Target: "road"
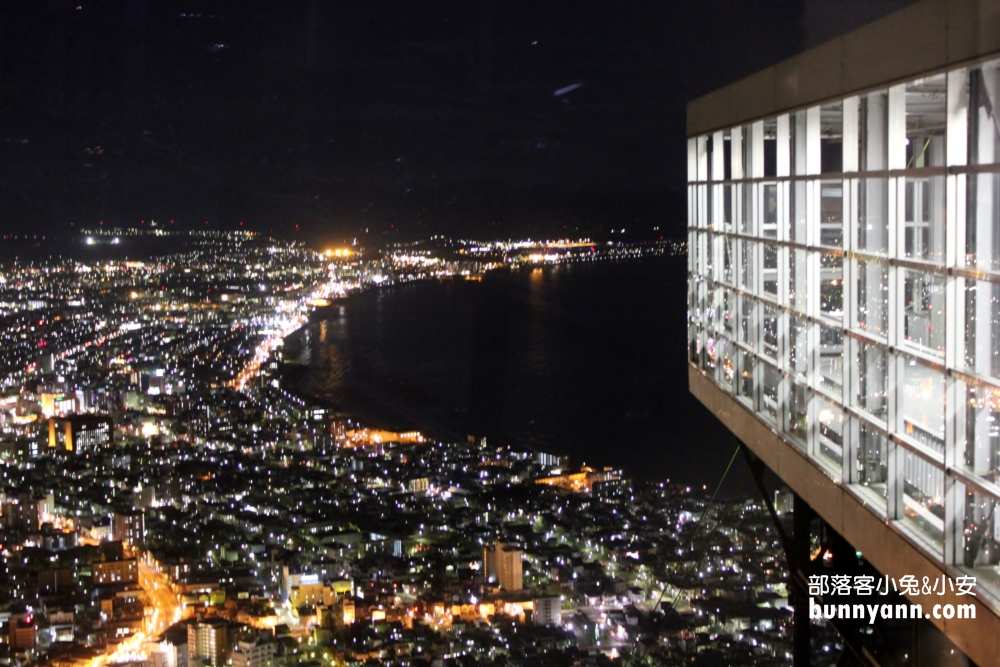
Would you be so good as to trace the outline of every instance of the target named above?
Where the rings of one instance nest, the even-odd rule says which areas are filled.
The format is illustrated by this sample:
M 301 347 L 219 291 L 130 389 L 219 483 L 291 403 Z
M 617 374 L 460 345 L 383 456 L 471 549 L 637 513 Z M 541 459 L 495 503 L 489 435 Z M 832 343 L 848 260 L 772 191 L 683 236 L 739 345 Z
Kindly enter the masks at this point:
M 139 558 L 138 562 L 139 584 L 146 594 L 153 611 L 147 626 L 147 634 L 152 637 L 159 634 L 171 625 L 182 619 L 182 607 L 178 598 L 170 588 L 165 575 L 157 573 Z

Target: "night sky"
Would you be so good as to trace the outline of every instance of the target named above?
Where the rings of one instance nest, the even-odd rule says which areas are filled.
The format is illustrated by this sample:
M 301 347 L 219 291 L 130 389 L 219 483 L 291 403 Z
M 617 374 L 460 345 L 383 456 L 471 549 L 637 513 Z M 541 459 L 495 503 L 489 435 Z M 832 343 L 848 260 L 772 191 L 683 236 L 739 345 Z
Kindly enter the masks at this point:
M 595 235 L 626 227 L 630 236 L 681 236 L 684 224 L 685 102 L 908 3 L 903 0 L 662 0 L 646 2 L 520 1 L 499 0 L 324 2 L 42 0 L 0 4 L 0 224 L 5 232 L 63 234 L 78 226 L 139 224 L 141 220 L 184 226 L 246 227 L 310 241 L 411 239 L 438 233 L 471 237 Z

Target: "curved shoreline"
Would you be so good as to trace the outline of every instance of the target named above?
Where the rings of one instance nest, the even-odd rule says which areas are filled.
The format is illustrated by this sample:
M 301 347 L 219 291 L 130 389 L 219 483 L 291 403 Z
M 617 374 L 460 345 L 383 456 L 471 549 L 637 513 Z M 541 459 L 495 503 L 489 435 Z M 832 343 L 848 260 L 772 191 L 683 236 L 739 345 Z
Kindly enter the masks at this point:
M 467 435 L 460 425 L 443 423 L 426 414 L 419 412 L 420 408 L 405 404 L 371 383 L 352 381 L 344 390 L 353 397 L 346 399 L 347 405 L 330 400 L 308 390 L 305 386 L 313 369 L 312 362 L 306 362 L 293 371 L 281 373 L 281 389 L 313 404 L 325 407 L 339 415 L 367 425 L 400 430 L 417 429 L 436 439 L 447 441 L 465 440 Z M 539 269 L 556 269 L 564 265 L 620 263 L 624 265 L 631 265 L 642 259 L 668 259 L 677 255 L 658 252 L 636 257 L 606 257 L 580 261 L 499 267 L 476 275 L 481 280 L 468 280 L 465 276 L 457 275 L 440 278 L 427 276 L 416 279 L 377 285 L 351 292 L 311 311 L 306 324 L 285 337 L 285 345 L 294 344 L 302 345 L 303 332 L 327 318 L 339 308 L 375 293 L 391 294 L 395 288 L 405 286 L 473 282 L 505 275 L 525 275 Z M 371 405 L 369 409 L 357 407 L 358 402 Z M 534 449 L 527 445 L 518 445 Z

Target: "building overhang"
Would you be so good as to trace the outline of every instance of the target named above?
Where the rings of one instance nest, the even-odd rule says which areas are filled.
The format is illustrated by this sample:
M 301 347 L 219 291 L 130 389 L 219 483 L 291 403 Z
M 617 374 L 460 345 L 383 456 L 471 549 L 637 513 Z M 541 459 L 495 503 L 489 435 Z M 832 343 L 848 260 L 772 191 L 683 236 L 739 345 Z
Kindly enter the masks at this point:
M 1000 0 L 922 0 L 840 37 L 836 38 L 689 102 L 687 108 L 687 136 L 692 137 L 863 91 L 930 74 L 1000 53 Z
M 960 574 L 942 569 L 902 534 L 897 526 L 876 514 L 863 499 L 850 492 L 840 480 L 835 479 L 782 438 L 744 406 L 717 386 L 704 372 L 689 363 L 689 390 L 704 405 L 828 524 L 854 546 L 875 569 L 896 578 L 913 574 L 919 581 L 940 579 L 942 575 L 954 578 Z M 1000 654 L 1000 619 L 994 606 L 983 598 L 984 590 L 976 587 L 977 597 L 948 592 L 942 595 L 912 597 L 911 602 L 922 604 L 929 611 L 929 604 L 976 605 L 976 619 L 929 619 L 964 653 L 979 665 L 994 664 Z

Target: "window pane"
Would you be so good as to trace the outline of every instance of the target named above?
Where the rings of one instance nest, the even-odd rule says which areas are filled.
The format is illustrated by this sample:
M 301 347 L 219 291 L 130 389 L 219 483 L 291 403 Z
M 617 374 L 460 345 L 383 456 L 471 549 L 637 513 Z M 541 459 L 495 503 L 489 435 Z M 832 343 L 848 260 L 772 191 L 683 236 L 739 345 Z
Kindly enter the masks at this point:
M 887 304 L 888 300 L 888 266 L 877 263 L 858 260 L 858 280 L 857 293 L 858 311 L 855 325 L 873 335 L 884 338 L 887 334 L 888 312 Z
M 857 451 L 858 481 L 860 485 L 869 487 L 883 497 L 887 497 L 887 458 L 886 439 L 869 425 L 862 423 L 859 428 L 859 439 Z
M 843 463 L 843 441 L 844 413 L 840 407 L 817 396 L 813 399 L 817 401 L 818 437 L 818 451 L 821 457 L 831 464 L 837 471 L 842 471 Z
M 992 387 L 968 385 L 958 380 L 959 397 L 964 397 L 964 409 L 958 410 L 955 417 L 957 422 L 958 461 L 968 472 L 990 482 L 1000 483 L 1000 390 Z
M 965 264 L 979 269 L 996 271 L 1000 270 L 1000 174 L 966 174 L 967 193 L 966 198 L 966 211 Z
M 888 250 L 889 227 L 888 220 L 888 178 L 868 178 L 861 180 L 858 184 L 858 231 L 857 246 L 860 251 L 878 254 L 886 254 Z
M 761 227 L 760 236 L 767 238 L 777 238 L 777 216 L 778 212 L 777 195 L 777 185 L 773 183 L 766 183 L 762 185 L 762 199 L 761 203 L 762 207 Z
M 911 82 L 906 85 L 905 101 L 906 107 L 906 168 L 917 168 L 933 166 L 943 166 L 945 162 L 946 94 L 946 76 L 942 74 Z
M 977 587 L 984 586 L 992 590 L 995 596 L 1000 588 L 1000 501 L 990 496 L 983 494 L 957 481 L 962 500 L 962 504 L 957 513 L 960 529 L 957 536 L 961 546 L 960 565 L 968 574 L 976 577 Z
M 789 355 L 788 368 L 790 372 L 803 378 L 808 377 L 809 363 L 809 332 L 812 325 L 804 317 L 789 316 Z
M 903 462 L 903 523 L 913 528 L 923 536 L 939 544 L 943 542 L 944 502 L 944 473 L 940 468 L 906 450 Z
M 888 372 L 887 353 L 883 350 L 874 345 L 858 341 L 857 371 L 858 377 L 854 384 L 857 388 L 855 398 L 855 406 L 882 420 L 887 419 L 887 400 Z
M 689 340 L 689 361 L 692 363 L 700 366 L 701 362 L 701 353 L 700 330 L 698 326 L 692 323 L 689 327 L 688 342 Z
M 688 318 L 689 322 L 700 322 L 701 318 L 699 291 L 699 285 L 700 281 L 698 276 L 692 276 L 689 282 L 688 289 Z
M 742 128 L 742 144 L 741 148 L 743 171 L 744 178 L 748 178 L 761 177 L 761 174 L 753 174 L 754 156 L 754 148 L 752 139 L 753 135 L 753 125 L 744 125 Z
M 754 359 L 752 355 L 740 349 L 737 354 L 739 362 L 739 379 L 737 389 L 737 395 L 744 399 L 752 405 L 754 398 L 753 382 L 754 370 Z
M 843 248 L 843 231 L 844 227 L 843 216 L 843 183 L 839 181 L 822 181 L 821 186 L 820 243 L 824 246 Z
M 777 409 L 778 393 L 781 375 L 777 368 L 767 363 L 761 363 L 761 393 L 760 397 L 761 401 L 758 407 L 758 412 L 769 418 L 774 423 L 777 419 Z
M 960 354 L 960 362 L 980 375 L 996 377 L 1000 376 L 1000 284 L 970 279 L 960 279 L 959 285 L 964 288 L 964 356 Z
M 770 357 L 776 361 L 778 357 L 778 320 L 781 312 L 770 306 L 763 306 L 762 333 L 762 353 L 766 356 Z
M 697 233 L 693 231 L 688 231 L 688 253 L 687 251 L 688 268 L 689 272 L 695 272 L 697 268 L 696 261 L 695 262 L 697 243 Z
M 711 281 L 707 281 L 703 314 L 704 314 L 704 323 L 706 330 L 714 329 L 716 312 L 716 285 Z
M 822 314 L 833 319 L 841 320 L 843 316 L 843 288 L 844 276 L 842 255 L 823 254 L 820 258 L 820 273 L 821 277 L 820 294 L 820 310 Z
M 724 180 L 729 181 L 733 180 L 738 171 L 742 174 L 742 146 L 741 148 L 742 136 L 738 128 L 724 129 L 725 151 Z
M 996 98 L 1000 89 L 1000 61 L 994 61 L 976 69 L 970 70 L 969 85 L 970 98 L 969 103 L 969 140 L 968 147 L 970 164 L 991 164 L 1000 162 L 1000 130 L 996 122 L 996 116 L 1000 103 Z
M 788 294 L 789 304 L 792 308 L 804 313 L 808 312 L 808 303 L 807 299 L 808 291 L 808 251 L 801 249 L 789 249 L 789 265 L 788 276 L 789 290 Z
M 945 281 L 943 276 L 907 269 L 904 275 L 903 322 L 903 336 L 906 341 L 929 351 L 943 354 L 945 340 L 944 311 Z
M 733 231 L 734 209 L 733 185 L 721 185 L 722 205 L 721 218 L 721 228 L 725 231 L 729 232 Z
M 698 224 L 699 228 L 706 228 L 710 226 L 711 220 L 711 201 L 709 195 L 709 186 L 703 184 L 697 186 L 698 194 L 698 205 L 699 209 Z
M 716 354 L 718 358 L 719 371 L 718 374 L 719 383 L 728 391 L 733 392 L 733 383 L 735 372 L 734 346 L 725 337 L 719 337 L 716 342 Z
M 741 201 L 740 232 L 746 234 L 753 235 L 755 228 L 754 224 L 756 217 L 754 214 L 754 207 L 756 200 L 754 193 L 754 185 L 749 183 L 745 183 L 739 186 L 741 189 Z
M 763 121 L 764 147 L 763 164 L 764 172 L 763 176 L 768 177 L 772 177 L 776 175 L 777 171 L 777 119 L 772 117 Z
M 763 294 L 769 294 L 776 297 L 778 293 L 778 246 L 771 244 L 764 244 L 764 252 L 762 276 L 763 284 Z
M 789 139 L 790 175 L 805 175 L 807 170 L 806 145 L 806 111 L 802 110 L 789 114 Z
M 863 96 L 859 100 L 859 110 L 858 139 L 859 159 L 858 163 L 861 171 L 874 171 L 888 169 L 888 91 L 880 91 Z
M 701 357 L 702 363 L 702 369 L 708 371 L 714 371 L 716 364 L 715 335 L 711 331 L 705 330 L 705 342 Z
M 843 168 L 843 102 L 838 102 L 822 106 L 820 112 L 821 138 L 821 173 L 830 173 L 841 172 Z
M 837 397 L 842 396 L 843 378 L 843 336 L 841 332 L 826 326 L 820 326 L 819 375 L 820 386 Z
M 945 189 L 944 176 L 922 178 L 911 178 L 903 180 L 904 198 L 904 253 L 906 257 L 938 262 L 944 261 L 945 226 Z
M 755 277 L 755 255 L 757 244 L 751 241 L 745 240 L 738 240 L 741 245 L 740 270 L 739 284 L 741 288 L 751 292 L 755 291 L 756 282 Z
M 808 209 L 807 196 L 807 189 L 812 184 L 805 181 L 794 181 L 789 184 L 789 207 L 788 230 L 788 240 L 803 243 L 807 243 L 807 213 Z
M 915 361 L 903 359 L 902 364 L 902 379 L 898 394 L 897 429 L 903 433 L 931 449 L 943 455 L 944 451 L 945 425 L 944 420 L 945 396 L 944 375 L 938 371 L 919 364 Z
M 720 293 L 719 314 L 717 317 L 717 323 L 720 329 L 727 337 L 732 338 L 735 336 L 736 312 L 736 294 L 730 290 L 724 289 Z
M 740 340 L 749 345 L 757 345 L 754 323 L 755 308 L 757 307 L 757 302 L 751 298 L 745 295 L 741 297 L 740 322 Z
M 703 251 L 702 268 L 700 272 L 704 275 L 709 276 L 713 275 L 714 259 L 715 236 L 711 231 L 702 235 L 704 246 Z
M 713 168 L 716 161 L 722 159 L 721 155 L 723 148 L 722 146 L 717 146 L 712 134 L 708 134 L 706 137 L 706 149 L 707 171 L 707 176 L 708 180 L 714 180 L 713 177 L 714 170 Z
M 734 240 L 729 237 L 721 237 L 722 251 L 722 273 L 721 280 L 727 284 L 733 284 L 735 268 Z
M 811 393 L 803 382 L 789 381 L 789 397 L 788 420 L 786 432 L 791 438 L 793 442 L 804 448 L 807 440 L 808 424 L 808 403 Z

